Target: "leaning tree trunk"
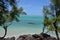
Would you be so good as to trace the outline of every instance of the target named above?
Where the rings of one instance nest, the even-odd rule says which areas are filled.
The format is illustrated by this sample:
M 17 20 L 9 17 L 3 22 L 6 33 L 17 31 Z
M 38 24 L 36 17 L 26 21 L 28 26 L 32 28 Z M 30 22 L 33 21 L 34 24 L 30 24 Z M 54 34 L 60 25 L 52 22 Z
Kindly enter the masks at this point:
M 57 32 L 58 27 L 56 25 L 56 19 L 55 22 L 53 24 L 55 29 L 55 33 L 57 38 L 57 40 L 59 40 L 58 30 Z
M 0 39 L 3 39 L 7 34 L 7 27 L 4 26 L 3 29 L 4 27 L 5 33 L 3 37 L 0 37 Z

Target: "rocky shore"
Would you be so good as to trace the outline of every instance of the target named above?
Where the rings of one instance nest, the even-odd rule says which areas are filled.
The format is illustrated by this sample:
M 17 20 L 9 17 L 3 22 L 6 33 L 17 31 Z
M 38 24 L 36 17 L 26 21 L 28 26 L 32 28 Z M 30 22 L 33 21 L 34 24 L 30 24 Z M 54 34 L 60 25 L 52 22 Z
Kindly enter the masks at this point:
M 1 39 L 0 40 L 58 40 L 56 38 L 44 33 L 40 33 L 42 34 L 37 34 L 29 35 L 31 34 L 25 35 L 20 35 L 17 39 L 14 37 Z

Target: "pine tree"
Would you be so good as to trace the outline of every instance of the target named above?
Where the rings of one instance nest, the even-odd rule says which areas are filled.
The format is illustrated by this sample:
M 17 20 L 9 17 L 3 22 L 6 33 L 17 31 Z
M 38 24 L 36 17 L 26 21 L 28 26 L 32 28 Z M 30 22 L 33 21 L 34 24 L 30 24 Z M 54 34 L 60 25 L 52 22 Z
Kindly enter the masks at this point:
M 17 0 L 0 0 L 0 25 L 5 31 L 5 33 L 3 37 L 0 37 L 0 38 L 4 38 L 6 36 L 7 32 L 7 27 L 9 27 L 13 22 L 14 21 L 18 22 L 20 20 L 18 19 L 21 13 L 25 14 L 26 16 L 26 13 L 24 12 L 22 7 L 21 6 L 18 10 L 17 5 Z M 9 9 L 9 5 L 11 8 L 12 9 Z
M 43 7 L 44 19 L 44 24 L 43 33 L 44 31 L 44 30 L 47 26 L 48 30 L 49 31 L 55 31 L 56 36 L 58 40 L 59 40 L 59 34 L 58 33 L 60 32 L 60 28 L 58 24 L 60 23 L 60 0 L 50 0 L 50 5 L 49 6 L 45 6 Z

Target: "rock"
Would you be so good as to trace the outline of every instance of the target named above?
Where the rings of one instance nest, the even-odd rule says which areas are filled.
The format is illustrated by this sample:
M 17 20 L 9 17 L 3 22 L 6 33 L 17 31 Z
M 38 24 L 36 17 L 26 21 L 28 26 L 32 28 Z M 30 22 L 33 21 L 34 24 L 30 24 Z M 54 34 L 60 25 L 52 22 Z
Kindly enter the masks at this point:
M 31 36 L 33 35 L 26 35 L 28 36 L 24 39 L 27 40 L 36 40 Z
M 4 39 L 0 38 L 0 40 L 6 40 L 6 38 L 2 38 Z
M 16 39 L 14 38 L 16 37 L 12 37 L 10 38 L 11 37 L 0 39 L 1 40 L 58 40 L 56 38 L 49 35 L 45 33 L 40 33 L 42 34 L 37 34 L 29 35 L 31 34 L 27 35 L 22 35 L 20 36 Z
M 23 36 L 18 36 L 20 37 L 16 39 L 18 40 L 23 40 L 28 36 L 26 35 L 21 35 Z
M 41 34 L 44 38 L 51 37 L 51 36 L 45 33 L 41 33 L 40 36 Z
M 58 40 L 56 38 L 49 35 L 45 33 L 41 33 L 40 35 L 42 39 L 43 40 Z
M 57 40 L 57 39 L 52 37 L 48 37 L 47 40 Z
M 15 37 L 10 37 L 12 38 L 8 38 L 5 40 L 15 40 Z
M 26 35 L 18 36 L 20 37 L 16 39 L 19 40 L 58 40 L 56 38 L 52 37 L 49 35 L 45 33 L 41 33 L 40 35 L 36 34 L 31 35 L 29 34 L 30 35 Z
M 33 35 L 28 34 L 30 35 L 24 35 L 20 36 L 17 40 L 36 40 L 31 36 Z
M 39 38 L 41 36 L 39 35 L 36 34 L 32 35 L 34 38 Z

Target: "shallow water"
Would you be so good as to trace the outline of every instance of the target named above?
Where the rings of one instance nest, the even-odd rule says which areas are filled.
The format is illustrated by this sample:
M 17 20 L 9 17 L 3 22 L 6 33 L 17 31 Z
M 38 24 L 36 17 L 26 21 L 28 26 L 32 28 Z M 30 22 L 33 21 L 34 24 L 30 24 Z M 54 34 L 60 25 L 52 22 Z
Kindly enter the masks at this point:
M 23 34 L 36 34 L 34 33 L 39 34 L 42 32 L 43 24 L 43 18 L 44 20 L 43 16 L 22 16 L 18 19 L 20 19 L 20 22 L 16 23 L 18 22 L 12 22 L 14 23 L 10 26 L 8 28 L 7 36 L 5 37 L 12 36 L 16 36 L 16 37 Z M 3 28 L 0 27 L 0 36 L 3 36 L 4 32 Z M 52 35 L 53 35 L 53 34 L 52 33 Z

